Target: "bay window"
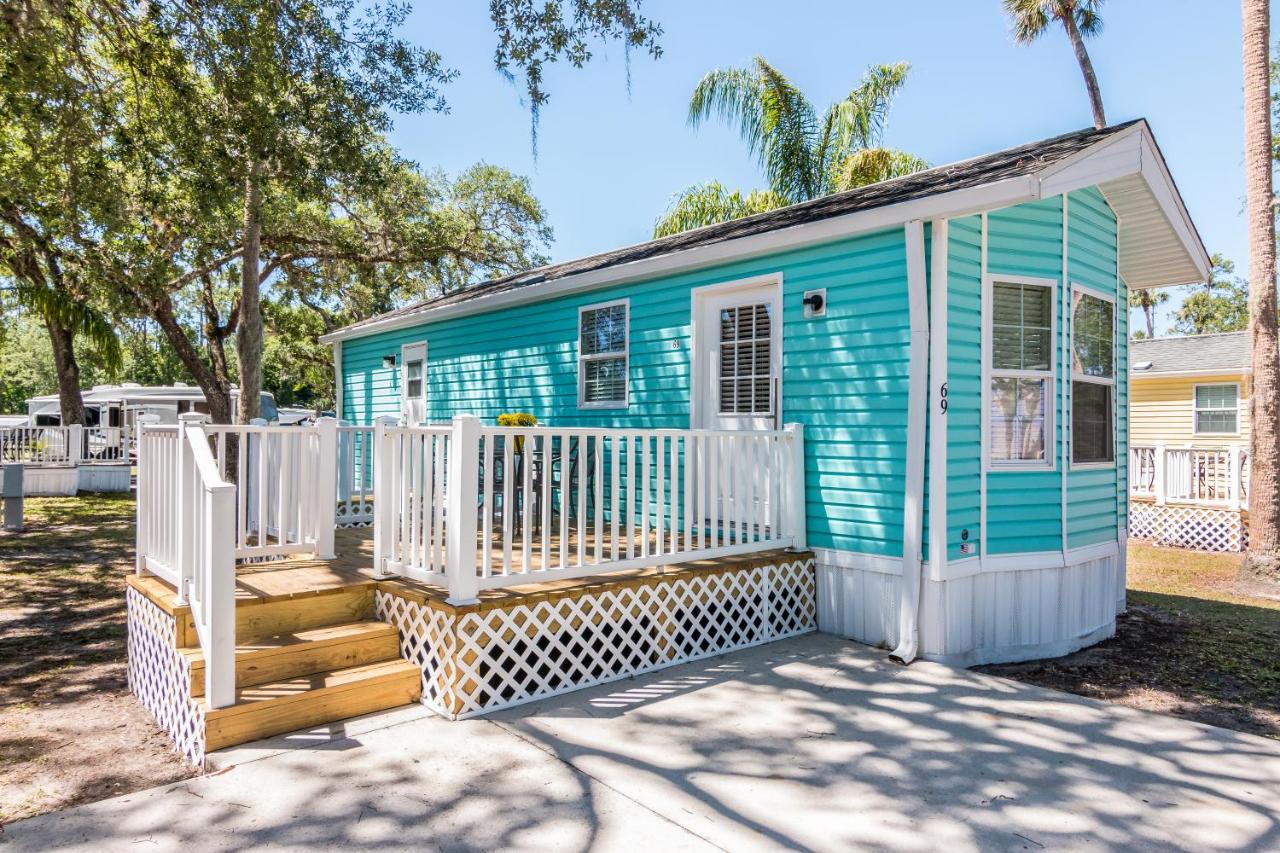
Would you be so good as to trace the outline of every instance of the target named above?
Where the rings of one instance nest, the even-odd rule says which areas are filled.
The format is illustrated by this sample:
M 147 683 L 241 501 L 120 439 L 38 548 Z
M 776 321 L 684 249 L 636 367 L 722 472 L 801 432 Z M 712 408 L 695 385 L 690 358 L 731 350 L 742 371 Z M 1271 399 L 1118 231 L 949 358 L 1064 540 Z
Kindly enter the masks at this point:
M 1114 424 L 1115 370 L 1115 304 L 1111 298 L 1076 287 L 1072 291 L 1071 341 L 1071 458 L 1073 465 L 1113 464 L 1115 460 Z
M 1051 465 L 1052 453 L 1054 350 L 1054 281 L 1016 277 L 991 277 L 987 296 L 989 300 L 987 438 L 988 458 L 992 467 L 1041 467 Z

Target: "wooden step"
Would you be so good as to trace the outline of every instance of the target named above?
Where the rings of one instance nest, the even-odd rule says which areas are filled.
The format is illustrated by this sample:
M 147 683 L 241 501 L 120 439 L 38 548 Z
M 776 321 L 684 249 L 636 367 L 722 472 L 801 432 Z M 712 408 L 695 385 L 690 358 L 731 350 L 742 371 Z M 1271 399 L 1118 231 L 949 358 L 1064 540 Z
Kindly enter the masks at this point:
M 421 670 L 409 661 L 395 660 L 352 667 L 239 689 L 235 706 L 206 710 L 206 749 L 210 751 L 415 702 L 421 697 Z
M 288 634 L 279 634 L 239 645 L 236 650 L 236 688 L 247 687 L 313 674 L 395 659 L 399 653 L 397 632 L 392 625 L 375 621 L 364 621 L 311 629 Z M 203 696 L 205 688 L 204 653 L 199 647 L 180 650 L 190 663 L 193 697 Z
M 236 616 L 236 635 L 238 643 L 248 643 L 281 634 L 295 633 L 315 628 L 368 620 L 373 617 L 373 592 L 375 584 L 371 582 L 362 582 L 335 588 L 286 596 L 249 597 L 238 589 Z

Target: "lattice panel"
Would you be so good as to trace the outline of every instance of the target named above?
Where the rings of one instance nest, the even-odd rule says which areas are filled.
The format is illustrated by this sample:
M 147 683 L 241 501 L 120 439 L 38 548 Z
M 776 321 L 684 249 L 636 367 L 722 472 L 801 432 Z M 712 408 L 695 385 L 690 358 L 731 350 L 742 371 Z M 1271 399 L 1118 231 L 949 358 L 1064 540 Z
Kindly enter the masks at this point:
M 456 676 L 454 663 L 456 652 L 456 638 L 453 614 L 377 589 L 374 599 L 376 618 L 394 625 L 399 633 L 401 657 L 418 665 L 422 670 L 422 703 L 442 714 L 452 717 L 456 703 L 454 687 Z
M 374 518 L 373 503 L 372 498 L 364 499 L 353 497 L 351 499 L 337 502 L 335 514 L 335 526 L 340 528 L 349 527 L 365 527 L 372 526 Z
M 464 717 L 618 679 L 680 663 L 815 630 L 816 580 L 812 559 L 733 571 L 710 572 L 607 586 L 585 593 L 457 615 L 379 591 L 375 598 L 378 617 L 395 625 L 400 633 L 403 656 L 423 667 L 424 704 L 451 717 Z
M 1132 502 L 1129 515 L 1129 537 L 1148 540 L 1160 545 L 1218 552 L 1240 552 L 1247 546 L 1247 525 L 1239 511 L 1226 509 L 1174 504 L 1162 505 L 1145 502 Z
M 205 740 L 205 711 L 191 696 L 190 664 L 174 647 L 175 619 L 142 595 L 130 587 L 126 592 L 128 620 L 128 682 L 131 691 L 173 740 L 177 749 L 187 761 L 198 766 L 204 762 Z

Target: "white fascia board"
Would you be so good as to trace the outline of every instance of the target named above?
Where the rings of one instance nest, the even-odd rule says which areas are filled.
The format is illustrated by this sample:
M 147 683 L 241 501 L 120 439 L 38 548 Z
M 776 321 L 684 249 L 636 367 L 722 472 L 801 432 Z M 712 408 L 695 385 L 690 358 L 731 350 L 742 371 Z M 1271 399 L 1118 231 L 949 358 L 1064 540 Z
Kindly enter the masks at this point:
M 1145 126 L 1143 122 L 1133 126 L 1101 143 L 1091 146 L 1056 163 L 1040 174 L 1041 197 L 1051 197 L 1141 172 L 1141 140 Z
M 767 254 L 897 226 L 914 219 L 953 218 L 1030 201 L 1040 198 L 1039 178 L 1029 175 L 958 190 L 694 248 L 565 277 L 545 284 L 534 284 L 456 304 L 397 316 L 326 334 L 318 339 L 323 343 L 362 337 L 387 331 L 549 299 L 581 291 Z
M 1143 371 L 1130 373 L 1130 381 L 1140 381 L 1144 379 L 1161 379 L 1212 376 L 1233 376 L 1238 375 L 1247 376 L 1252 374 L 1252 367 L 1242 369 L 1220 368 L 1211 368 L 1183 371 Z

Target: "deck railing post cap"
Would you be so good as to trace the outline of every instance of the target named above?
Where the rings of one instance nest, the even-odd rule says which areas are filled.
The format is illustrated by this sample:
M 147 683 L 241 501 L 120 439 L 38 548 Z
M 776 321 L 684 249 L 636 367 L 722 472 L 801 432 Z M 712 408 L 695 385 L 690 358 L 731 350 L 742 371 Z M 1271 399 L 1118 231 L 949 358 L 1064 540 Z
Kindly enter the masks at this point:
M 178 417 L 181 422 L 190 424 L 191 423 L 201 424 L 208 421 L 208 416 L 204 414 L 196 412 L 181 413 Z

